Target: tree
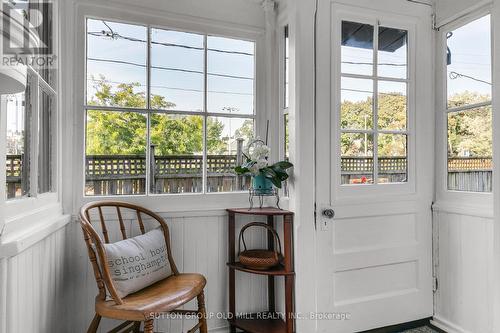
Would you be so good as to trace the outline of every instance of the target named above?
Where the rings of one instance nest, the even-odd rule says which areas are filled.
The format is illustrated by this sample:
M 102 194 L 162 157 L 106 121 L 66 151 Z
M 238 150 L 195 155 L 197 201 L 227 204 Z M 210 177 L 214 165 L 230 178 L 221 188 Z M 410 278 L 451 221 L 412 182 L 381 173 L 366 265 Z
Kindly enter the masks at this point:
M 118 84 L 115 89 L 101 76 L 99 80 L 95 80 L 95 93 L 88 104 L 96 106 L 95 110 L 87 111 L 87 139 L 86 154 L 91 155 L 107 155 L 132 154 L 144 155 L 146 151 L 147 134 L 147 118 L 145 113 L 135 112 L 123 112 L 103 111 L 99 110 L 99 106 L 113 106 L 139 108 L 144 108 L 146 104 L 145 92 L 137 92 L 140 83 L 126 83 Z M 175 115 L 163 113 L 156 113 L 151 115 L 151 143 L 155 145 L 156 155 L 195 154 L 201 154 L 203 150 L 203 117 L 195 115 Z M 224 153 L 227 147 L 228 138 L 223 138 L 224 123 L 210 116 L 207 120 L 207 150 L 212 153 Z M 151 108 L 156 109 L 175 109 L 175 104 L 168 101 L 162 95 L 151 95 Z M 243 124 L 242 128 L 238 129 L 243 135 L 247 134 L 246 124 Z
M 448 117 L 448 147 L 450 156 L 483 156 L 490 157 L 492 153 L 491 149 L 492 143 L 491 106 L 461 112 L 450 113 Z M 406 128 L 406 97 L 400 93 L 388 93 L 380 94 L 378 101 L 378 125 L 380 129 L 391 130 L 400 130 Z M 373 101 L 370 97 L 365 100 L 356 102 L 348 101 L 343 101 L 341 105 L 341 122 L 342 128 L 359 129 L 373 129 L 372 110 Z M 373 156 L 373 135 L 366 135 L 367 139 L 365 143 L 365 134 L 347 133 L 341 136 L 341 151 L 344 156 L 365 156 L 365 148 L 368 156 Z M 402 135 L 380 134 L 378 140 L 378 150 L 379 156 L 406 156 L 406 136 Z M 449 97 L 449 107 L 456 107 L 488 101 L 492 98 L 488 96 L 466 91 Z

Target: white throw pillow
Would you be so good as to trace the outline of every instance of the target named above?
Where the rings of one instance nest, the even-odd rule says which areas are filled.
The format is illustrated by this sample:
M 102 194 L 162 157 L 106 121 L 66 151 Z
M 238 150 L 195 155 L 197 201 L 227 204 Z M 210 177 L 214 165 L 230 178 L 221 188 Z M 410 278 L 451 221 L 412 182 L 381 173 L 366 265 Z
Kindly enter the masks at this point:
M 138 236 L 110 244 L 104 244 L 106 255 L 111 276 L 118 294 L 122 298 L 129 294 L 133 293 L 169 276 L 172 274 L 170 264 L 168 259 L 166 245 L 163 231 L 160 227 Z

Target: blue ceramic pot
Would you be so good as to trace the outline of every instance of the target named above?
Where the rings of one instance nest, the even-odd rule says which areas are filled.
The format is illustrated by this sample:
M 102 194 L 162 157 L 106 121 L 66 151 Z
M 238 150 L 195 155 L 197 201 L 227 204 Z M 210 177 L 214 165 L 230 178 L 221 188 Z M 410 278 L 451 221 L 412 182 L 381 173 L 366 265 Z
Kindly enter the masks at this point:
M 264 174 L 260 174 L 252 177 L 252 183 L 253 189 L 257 195 L 260 194 L 267 194 L 273 191 L 273 185 L 271 181 L 267 178 L 266 178 Z

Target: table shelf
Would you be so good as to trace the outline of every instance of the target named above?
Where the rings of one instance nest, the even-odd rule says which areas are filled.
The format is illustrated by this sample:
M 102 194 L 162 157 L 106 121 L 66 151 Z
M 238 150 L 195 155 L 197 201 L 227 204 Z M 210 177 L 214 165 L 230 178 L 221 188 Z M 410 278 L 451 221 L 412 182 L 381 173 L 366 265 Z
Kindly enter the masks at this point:
M 293 291 L 295 275 L 293 261 L 293 219 L 294 213 L 292 212 L 272 207 L 266 207 L 264 208 L 235 208 L 227 209 L 228 215 L 228 241 L 229 261 L 227 265 L 229 269 L 229 312 L 232 318 L 236 312 L 236 290 L 235 271 L 239 271 L 251 274 L 264 275 L 268 277 L 268 298 L 269 310 L 264 314 L 276 314 L 275 289 L 275 276 L 284 276 L 285 291 L 284 293 L 285 301 L 284 319 L 276 318 L 276 316 L 266 317 L 253 316 L 234 318 L 229 320 L 231 333 L 235 333 L 237 328 L 249 333 L 294 333 Z M 282 217 L 283 225 L 283 263 L 275 267 L 265 271 L 248 268 L 236 261 L 235 222 L 236 215 L 252 215 L 267 216 L 267 223 L 271 228 L 275 228 L 275 217 Z M 268 231 L 267 244 L 268 250 L 274 250 L 274 239 L 272 233 Z
M 227 266 L 236 270 L 240 271 L 255 274 L 262 275 L 281 276 L 292 275 L 296 274 L 293 271 L 291 272 L 286 271 L 284 266 L 280 264 L 280 265 L 267 270 L 259 270 L 248 268 L 243 265 L 239 262 L 234 262 L 236 263 L 227 263 Z

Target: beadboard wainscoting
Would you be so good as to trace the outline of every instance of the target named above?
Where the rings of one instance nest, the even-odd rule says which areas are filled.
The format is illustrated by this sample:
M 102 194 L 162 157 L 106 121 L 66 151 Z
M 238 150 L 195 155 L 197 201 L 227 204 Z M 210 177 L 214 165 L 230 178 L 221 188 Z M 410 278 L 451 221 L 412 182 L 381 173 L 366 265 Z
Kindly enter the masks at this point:
M 64 326 L 69 315 L 67 294 L 72 286 L 69 279 L 69 258 L 66 250 L 71 247 L 67 241 L 72 237 L 70 227 L 66 225 L 16 255 L 0 259 L 0 306 L 2 317 L 0 321 L 0 333 L 29 332 L 45 333 L 52 332 L 67 332 Z
M 205 290 L 207 310 L 209 315 L 208 324 L 210 332 L 227 332 L 227 321 L 220 315 L 226 315 L 228 308 L 228 272 L 226 264 L 228 256 L 227 243 L 227 213 L 222 210 L 204 212 L 167 214 L 158 212 L 165 218 L 170 229 L 174 259 L 180 272 L 199 272 L 207 278 L 207 286 Z M 90 264 L 79 224 L 75 221 L 69 228 L 72 228 L 70 246 L 67 250 L 71 252 L 69 280 L 73 283 L 69 297 L 69 304 L 77 307 L 71 311 L 72 318 L 68 318 L 68 329 L 74 332 L 85 332 L 94 314 L 94 299 L 97 294 L 97 289 L 92 268 Z M 237 299 L 242 300 L 237 306 L 237 312 L 254 312 L 264 310 L 267 306 L 267 276 L 254 276 L 237 272 L 236 278 L 237 294 Z M 194 320 L 188 319 L 157 319 L 155 326 L 155 332 L 185 332 L 194 325 Z M 260 230 L 249 229 L 246 238 L 249 247 L 264 246 L 267 238 L 265 233 Z M 252 221 L 264 221 L 262 217 L 242 216 L 237 218 L 237 233 L 245 223 Z M 124 214 L 124 218 L 128 229 L 127 234 L 134 233 L 134 229 L 138 231 L 135 221 Z M 106 332 L 117 324 L 111 320 L 104 318 L 101 324 L 100 332 Z M 120 239 L 118 221 L 116 228 L 112 231 L 108 223 L 108 229 L 111 241 Z M 196 309 L 196 303 L 192 302 L 184 307 Z M 281 289 L 281 280 L 276 289 Z M 281 296 L 277 291 L 277 297 Z
M 437 279 L 437 290 L 435 294 L 434 317 L 433 323 L 448 332 L 453 333 L 493 333 L 493 288 L 493 221 L 491 209 L 470 209 L 447 207 L 436 207 L 434 214 L 434 268 Z

